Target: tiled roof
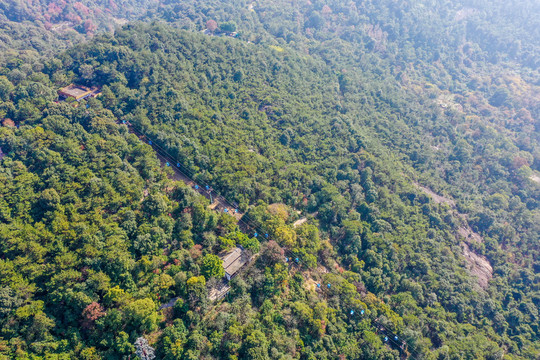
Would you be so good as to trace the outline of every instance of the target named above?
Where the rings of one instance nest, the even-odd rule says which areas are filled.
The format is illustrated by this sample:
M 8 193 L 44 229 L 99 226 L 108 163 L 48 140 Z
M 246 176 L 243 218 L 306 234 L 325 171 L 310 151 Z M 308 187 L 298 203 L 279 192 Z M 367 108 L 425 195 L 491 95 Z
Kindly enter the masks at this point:
M 237 247 L 223 257 L 223 265 L 225 272 L 231 276 L 235 274 L 240 268 L 246 264 L 249 260 L 248 254 L 245 251 L 245 250 L 239 247 Z

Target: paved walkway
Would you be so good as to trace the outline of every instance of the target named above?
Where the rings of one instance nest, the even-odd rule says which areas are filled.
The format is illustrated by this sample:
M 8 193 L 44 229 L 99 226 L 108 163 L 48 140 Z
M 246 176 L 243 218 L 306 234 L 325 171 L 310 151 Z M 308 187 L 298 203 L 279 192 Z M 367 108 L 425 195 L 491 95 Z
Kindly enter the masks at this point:
M 178 299 L 178 297 L 174 297 L 176 298 L 173 298 L 167 303 L 161 305 L 158 310 L 160 310 L 174 306 L 174 305 Z
M 209 289 L 209 299 L 212 301 L 216 301 L 226 296 L 229 291 L 231 288 L 227 281 L 223 278 L 216 286 Z

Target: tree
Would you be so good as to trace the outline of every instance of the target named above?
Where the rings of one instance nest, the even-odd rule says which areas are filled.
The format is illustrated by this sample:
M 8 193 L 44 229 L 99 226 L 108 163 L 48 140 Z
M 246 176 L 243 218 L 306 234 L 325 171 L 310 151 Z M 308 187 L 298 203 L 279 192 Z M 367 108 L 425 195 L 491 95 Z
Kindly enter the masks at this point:
M 306 27 L 311 28 L 309 27 L 319 30 L 323 28 L 325 24 L 325 20 L 318 12 L 314 12 L 309 18 L 307 22 L 306 23 Z
M 236 23 L 233 21 L 228 21 L 230 22 L 225 22 L 220 24 L 220 30 L 224 32 L 228 32 L 231 33 L 236 31 L 237 27 Z
M 323 15 L 327 16 L 331 14 L 332 12 L 331 8 L 327 5 L 324 5 L 321 11 Z
M 9 315 L 23 303 L 22 299 L 19 298 L 11 288 L 7 287 L 0 287 L 0 319 L 7 319 Z
M 463 139 L 459 139 L 453 149 L 453 157 L 457 160 L 462 164 L 463 164 L 469 161 L 471 157 L 472 152 L 472 148 L 470 144 L 466 141 Z
M 507 88 L 501 87 L 499 87 L 489 99 L 489 103 L 493 106 L 498 107 L 509 104 L 508 103 L 510 98 L 510 93 Z
M 265 262 L 270 265 L 283 261 L 285 252 L 279 245 L 278 243 L 271 239 L 263 248 L 261 255 L 261 259 Z
M 191 308 L 194 308 L 197 303 L 202 300 L 205 300 L 207 293 L 206 285 L 206 281 L 204 276 L 195 276 L 197 277 L 192 277 L 188 279 L 186 283 L 188 295 L 189 295 L 189 300 Z
M 229 251 L 233 249 L 234 248 L 236 244 L 234 240 L 230 238 L 220 236 L 218 239 L 220 252 L 221 251 Z
M 242 246 L 245 249 L 251 251 L 253 255 L 254 254 L 258 253 L 260 248 L 260 242 L 254 237 L 250 238 L 248 235 L 241 233 L 237 233 L 238 235 L 238 244 Z
M 207 30 L 211 31 L 212 33 L 216 31 L 218 27 L 218 26 L 216 21 L 211 19 L 206 22 L 206 26 Z
M 92 65 L 86 64 L 81 66 L 79 69 L 79 73 L 80 72 L 82 78 L 86 80 L 91 80 L 94 76 L 94 69 Z
M 96 25 L 89 19 L 88 19 L 84 21 L 84 30 L 86 34 L 93 34 L 97 29 L 97 25 Z
M 157 323 L 157 319 L 156 306 L 152 299 L 144 298 L 135 301 L 129 304 L 125 307 L 125 311 L 126 319 L 127 323 L 137 331 L 145 332 L 149 332 L 155 330 Z
M 120 331 L 114 340 L 114 349 L 121 354 L 127 355 L 135 351 L 135 347 L 129 342 L 129 335 L 125 332 L 124 331 Z
M 0 100 L 4 101 L 8 101 L 14 88 L 14 87 L 10 81 L 4 76 L 0 76 Z
M 98 360 L 101 358 L 98 353 L 95 347 L 86 347 L 88 348 L 84 348 L 80 353 L 80 358 L 84 360 Z
M 142 360 L 152 360 L 156 357 L 154 349 L 150 346 L 147 340 L 143 337 L 138 337 L 134 344 L 135 346 L 135 354 Z
M 175 285 L 175 282 L 173 278 L 169 275 L 165 273 L 163 273 L 159 276 L 157 284 L 158 286 L 161 290 L 166 290 L 170 288 L 171 286 Z
M 167 204 L 163 195 L 157 193 L 153 193 L 147 196 L 143 202 L 143 208 L 146 213 L 152 216 L 156 217 L 166 212 L 167 208 Z
M 132 23 L 44 61 L 25 51 L 14 58 L 10 41 L 0 56 L 0 74 L 9 74 L 16 86 L 0 75 L 0 119 L 22 120 L 18 129 L 8 120 L 0 130 L 0 146 L 4 153 L 0 166 L 0 286 L 0 356 L 11 358 L 64 358 L 70 344 L 77 344 L 78 351 L 68 355 L 91 359 L 133 355 L 133 343 L 155 312 L 157 305 L 143 300 L 171 291 L 172 274 L 181 299 L 173 309 L 164 310 L 163 331 L 152 332 L 163 359 L 250 358 L 398 358 L 391 340 L 380 344 L 381 334 L 365 333 L 374 317 L 409 343 L 419 357 L 498 356 L 496 349 L 469 351 L 482 341 L 469 342 L 462 334 L 486 333 L 505 348 L 509 357 L 536 358 L 535 349 L 538 296 L 534 292 L 540 218 L 534 173 L 540 168 L 540 152 L 535 131 L 534 72 L 521 72 L 525 80 L 503 74 L 495 63 L 477 75 L 455 62 L 442 30 L 455 22 L 454 13 L 439 2 L 440 10 L 415 7 L 415 17 L 397 1 L 357 9 L 354 2 L 333 12 L 324 3 L 295 7 L 295 18 L 282 18 L 291 12 L 290 2 L 278 0 L 273 7 L 259 2 L 263 35 L 245 10 L 216 1 L 201 8 L 194 0 L 184 0 L 180 12 L 174 1 L 164 2 L 151 14 L 173 19 L 187 29 L 203 18 L 238 19 L 252 42 L 287 43 L 291 46 L 252 47 L 241 42 L 175 30 L 162 24 Z M 204 310 L 207 281 L 200 273 L 203 244 L 211 254 L 218 235 L 224 238 L 223 247 L 239 244 L 256 251 L 258 240 L 239 233 L 235 217 L 223 214 L 220 220 L 198 193 L 184 185 L 175 191 L 150 146 L 142 144 L 128 128 L 114 123 L 126 119 L 166 151 L 200 183 L 210 182 L 216 191 L 245 209 L 261 200 L 244 219 L 260 233 L 291 247 L 293 266 L 285 266 L 283 250 L 271 241 L 245 277 L 232 279 L 232 295 L 209 322 Z M 444 229 L 440 218 L 455 217 L 455 231 L 463 221 L 484 232 L 486 244 L 473 246 L 489 258 L 495 274 L 488 298 L 472 286 L 453 233 Z M 482 14 L 467 17 L 469 39 L 459 54 L 482 69 L 485 57 L 504 57 L 505 38 L 497 28 L 475 27 Z M 54 103 L 57 88 L 74 80 L 103 85 L 103 95 L 88 102 Z M 434 203 L 411 184 L 412 179 L 455 196 L 457 208 Z M 291 226 L 284 207 L 267 203 L 299 207 L 308 211 L 314 225 Z M 427 331 L 393 313 L 386 300 L 409 292 L 412 305 L 395 308 L 407 320 L 422 319 Z M 332 275 L 303 277 L 294 259 L 304 266 L 317 266 L 317 255 Z M 513 89 L 499 110 L 485 104 L 496 87 Z M 415 81 L 432 89 L 421 95 L 407 84 L 413 62 Z M 460 71 L 478 77 L 476 89 L 471 93 L 459 75 Z M 539 63 L 536 47 L 522 41 L 532 67 Z M 395 26 L 415 30 L 410 39 L 401 38 Z M 93 323 L 94 331 L 79 331 L 82 317 Z M 401 14 L 395 23 L 386 23 L 384 13 Z M 478 47 L 473 37 L 496 37 Z M 65 11 L 84 13 L 79 2 Z M 512 100 L 521 112 L 503 108 Z M 93 302 L 102 296 L 107 312 Z M 9 41 L 11 24 L 0 35 Z M 449 98 L 453 103 L 446 110 L 440 101 Z M 393 64 L 402 64 L 400 73 L 392 74 Z M 451 21 L 439 21 L 442 13 L 450 14 Z M 320 241 L 317 227 L 322 226 L 325 241 Z M 360 317 L 363 299 L 369 312 Z M 172 317 L 179 335 L 169 330 Z M 298 28 L 305 19 L 306 35 Z M 310 57 L 297 50 L 310 48 Z M 327 300 L 329 309 L 316 309 Z M 134 0 L 121 2 L 127 9 Z
M 139 234 L 133 242 L 133 248 L 138 255 L 149 255 L 158 254 L 161 244 L 153 240 L 151 234 L 145 233 L 147 234 Z
M 96 302 L 92 302 L 84 309 L 82 314 L 83 318 L 83 327 L 88 328 L 89 328 L 93 327 L 96 320 L 106 315 L 103 308 L 100 304 Z
M 206 285 L 206 281 L 204 277 L 205 276 L 195 276 L 197 277 L 192 277 L 187 280 L 186 284 L 188 288 L 188 291 L 198 293 L 204 290 Z
M 206 254 L 203 258 L 201 269 L 202 274 L 204 275 L 206 279 L 215 278 L 221 278 L 225 276 L 225 272 L 223 266 L 223 262 L 218 256 L 211 254 Z
M 238 83 L 238 82 L 242 82 L 243 78 L 244 78 L 244 74 L 242 70 L 237 70 L 233 75 L 233 80 Z
M 44 190 L 41 194 L 40 199 L 40 205 L 44 212 L 45 211 L 51 211 L 55 209 L 57 209 L 56 208 L 60 202 L 60 197 L 56 190 L 53 188 L 52 188 Z
M 254 330 L 251 334 L 247 336 L 244 342 L 244 351 L 247 359 L 262 360 L 269 360 L 268 349 L 269 345 L 266 337 L 264 333 L 259 330 Z
M 278 240 L 277 240 L 280 244 L 281 245 L 290 248 L 294 246 L 296 242 L 297 236 L 296 232 L 292 229 L 286 226 L 281 226 L 276 229 L 275 234 Z

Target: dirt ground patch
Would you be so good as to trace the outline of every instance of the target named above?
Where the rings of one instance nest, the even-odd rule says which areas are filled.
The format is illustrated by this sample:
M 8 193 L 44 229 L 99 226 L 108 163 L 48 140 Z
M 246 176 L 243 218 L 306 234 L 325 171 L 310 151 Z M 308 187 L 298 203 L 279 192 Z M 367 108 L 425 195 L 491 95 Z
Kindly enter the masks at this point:
M 317 283 L 316 281 L 308 277 L 304 283 L 304 287 L 307 289 L 305 290 L 316 291 L 317 287 L 316 285 Z

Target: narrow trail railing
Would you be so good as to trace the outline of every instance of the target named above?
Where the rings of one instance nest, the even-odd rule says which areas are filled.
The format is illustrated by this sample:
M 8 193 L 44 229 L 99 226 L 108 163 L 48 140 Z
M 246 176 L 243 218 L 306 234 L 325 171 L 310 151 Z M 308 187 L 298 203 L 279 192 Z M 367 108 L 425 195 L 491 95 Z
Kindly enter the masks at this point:
M 200 179 L 196 181 L 194 178 L 195 174 L 176 159 L 165 149 L 160 146 L 156 141 L 128 121 L 122 121 L 121 124 L 126 125 L 131 133 L 135 134 L 139 139 L 152 147 L 162 162 L 165 162 L 165 166 L 170 167 L 179 177 L 179 179 L 198 193 L 210 200 L 212 204 L 217 203 L 214 209 L 221 212 L 225 212 L 237 219 L 237 223 L 241 230 L 246 233 L 251 234 L 255 237 L 261 236 L 264 240 L 273 240 L 267 232 L 266 234 L 255 221 L 249 217 L 246 213 L 240 212 L 233 202 L 228 201 L 226 198 L 216 191 L 205 181 Z M 416 350 L 408 341 L 402 340 L 399 336 L 389 329 L 375 317 L 369 316 L 369 318 L 376 329 L 376 333 L 384 335 L 384 343 L 393 344 L 393 348 L 398 349 L 402 358 L 413 358 L 412 353 L 419 359 L 420 355 Z M 286 261 L 290 267 L 299 267 L 303 262 L 298 255 L 283 247 L 286 256 Z M 338 239 L 342 239 L 345 235 L 344 230 L 338 235 Z M 227 295 L 228 291 L 218 298 L 222 299 Z M 324 292 L 319 288 L 315 290 L 319 293 Z M 351 321 L 354 315 L 354 310 L 350 315 Z

